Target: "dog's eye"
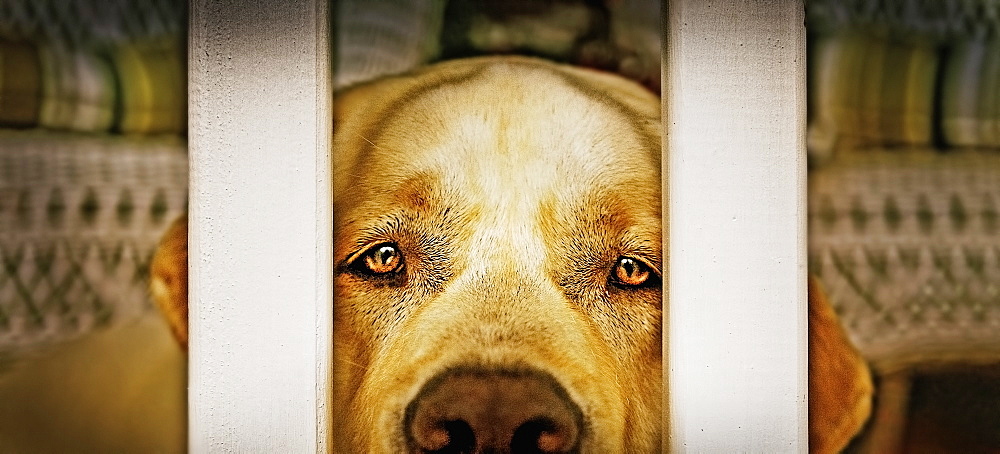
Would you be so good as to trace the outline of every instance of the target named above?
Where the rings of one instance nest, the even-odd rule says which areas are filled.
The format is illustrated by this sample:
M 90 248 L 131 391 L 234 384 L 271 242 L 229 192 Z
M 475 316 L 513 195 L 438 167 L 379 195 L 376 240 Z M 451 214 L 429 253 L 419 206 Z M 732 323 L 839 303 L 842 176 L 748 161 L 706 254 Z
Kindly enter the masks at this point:
M 360 273 L 376 276 L 384 276 L 397 273 L 403 268 L 404 263 L 403 256 L 398 246 L 392 243 L 382 243 L 371 247 L 354 261 L 354 269 Z
M 623 256 L 618 258 L 610 276 L 612 281 L 620 286 L 634 288 L 648 287 L 655 285 L 658 278 L 655 273 L 649 265 L 638 259 Z

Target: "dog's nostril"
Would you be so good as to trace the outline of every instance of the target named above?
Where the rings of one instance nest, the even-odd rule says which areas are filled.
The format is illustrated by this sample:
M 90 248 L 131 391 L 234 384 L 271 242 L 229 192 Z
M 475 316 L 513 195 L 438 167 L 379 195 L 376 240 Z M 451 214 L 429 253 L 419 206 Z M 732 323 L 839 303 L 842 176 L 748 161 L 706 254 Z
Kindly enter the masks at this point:
M 582 417 L 579 409 L 571 400 L 563 388 L 547 375 L 538 372 L 510 371 L 485 372 L 478 370 L 453 370 L 431 380 L 407 408 L 405 425 L 413 452 L 428 453 L 473 453 L 496 452 L 550 454 L 575 452 L 578 448 Z
M 442 454 L 448 454 L 471 453 L 475 447 L 475 435 L 469 424 L 462 420 L 439 421 L 427 427 L 414 427 L 413 437 L 421 451 Z
M 546 418 L 536 418 L 526 422 L 516 429 L 510 447 L 513 453 L 536 453 L 543 454 L 568 452 L 573 446 L 575 435 L 575 431 L 567 427 L 562 427 L 552 419 Z

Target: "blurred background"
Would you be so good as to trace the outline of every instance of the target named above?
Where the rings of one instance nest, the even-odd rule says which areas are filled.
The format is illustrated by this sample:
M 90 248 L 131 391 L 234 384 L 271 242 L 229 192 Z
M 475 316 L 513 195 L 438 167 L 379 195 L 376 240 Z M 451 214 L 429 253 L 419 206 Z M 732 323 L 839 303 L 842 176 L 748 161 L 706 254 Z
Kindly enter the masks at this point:
M 178 452 L 185 445 L 185 358 L 146 295 L 150 261 L 159 237 L 171 221 L 186 210 L 188 174 L 185 133 L 187 120 L 186 53 L 187 6 L 185 0 L 102 1 L 0 0 L 0 452 Z
M 848 450 L 866 452 L 1000 452 L 1000 282 L 1000 29 L 1000 1 L 946 1 L 894 0 L 862 1 L 807 0 L 809 126 L 808 141 L 810 168 L 808 178 L 809 268 L 820 280 L 850 340 L 868 362 L 875 377 L 874 415 Z
M 160 235 L 187 207 L 187 3 L 182 0 L 0 0 L 0 452 L 179 452 L 185 450 L 185 359 L 147 295 L 149 264 Z M 823 286 L 850 341 L 870 366 L 876 385 L 873 415 L 848 447 L 849 452 L 1000 452 L 1000 35 L 1000 0 L 807 0 L 808 37 L 809 265 Z M 496 53 L 528 54 L 618 73 L 660 92 L 660 1 L 341 0 L 332 2 L 334 84 L 338 88 L 444 59 Z
M 187 43 L 188 5 L 185 0 L 0 0 L 0 452 L 183 452 L 186 447 L 186 359 L 148 295 L 150 266 L 158 241 L 173 220 L 186 211 L 188 180 L 187 145 Z M 660 71 L 659 1 L 599 1 L 344 0 L 332 2 L 334 85 L 339 88 L 444 59 L 499 52 L 533 55 L 624 74 L 658 92 Z

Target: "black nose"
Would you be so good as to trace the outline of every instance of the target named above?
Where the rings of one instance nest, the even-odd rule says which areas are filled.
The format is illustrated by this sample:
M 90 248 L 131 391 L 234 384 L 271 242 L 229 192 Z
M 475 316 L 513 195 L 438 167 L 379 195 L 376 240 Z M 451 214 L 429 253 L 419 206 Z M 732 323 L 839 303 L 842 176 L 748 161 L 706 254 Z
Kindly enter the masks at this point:
M 581 413 L 562 387 L 546 374 L 529 371 L 504 371 L 454 370 L 438 376 L 430 381 L 408 407 L 406 422 L 412 452 L 446 454 L 469 453 L 576 453 L 581 430 Z

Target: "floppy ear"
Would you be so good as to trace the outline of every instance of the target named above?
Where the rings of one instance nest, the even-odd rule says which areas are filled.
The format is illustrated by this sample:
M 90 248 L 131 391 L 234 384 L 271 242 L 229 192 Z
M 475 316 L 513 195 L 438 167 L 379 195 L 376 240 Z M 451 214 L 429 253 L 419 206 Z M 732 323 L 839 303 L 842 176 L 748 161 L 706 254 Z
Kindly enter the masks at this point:
M 833 310 L 828 303 L 819 282 L 810 276 L 809 285 L 809 348 L 808 371 L 809 401 L 809 444 L 811 453 L 839 453 L 862 428 L 870 415 L 872 406 L 873 384 L 868 366 L 847 338 Z
M 156 251 L 151 264 L 150 292 L 159 309 L 168 322 L 175 337 L 183 349 L 187 350 L 188 332 L 188 266 L 187 215 L 185 214 L 174 222 L 164 235 Z

